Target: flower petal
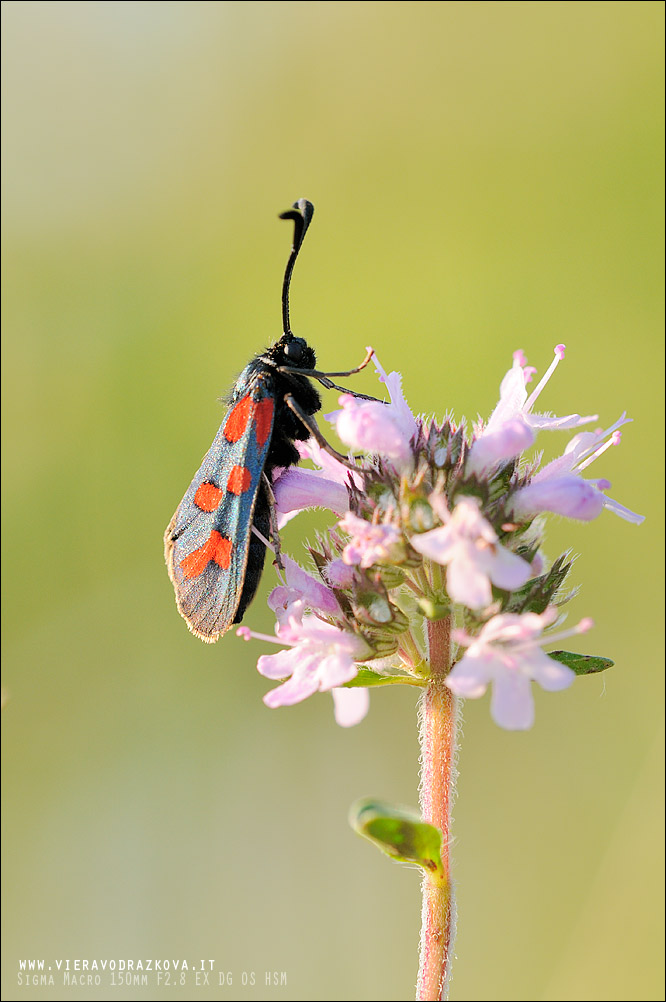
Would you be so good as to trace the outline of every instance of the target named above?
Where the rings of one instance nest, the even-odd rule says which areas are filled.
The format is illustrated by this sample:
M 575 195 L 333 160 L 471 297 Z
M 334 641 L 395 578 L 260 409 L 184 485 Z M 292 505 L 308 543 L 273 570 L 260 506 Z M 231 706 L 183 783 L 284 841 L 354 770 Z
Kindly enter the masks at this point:
M 411 546 L 418 552 L 429 559 L 441 564 L 447 564 L 455 552 L 457 541 L 454 535 L 449 532 L 447 526 L 442 526 L 417 535 L 413 535 L 410 539 Z
M 301 458 L 310 460 L 319 468 L 311 472 L 316 475 L 326 479 L 334 481 L 346 486 L 350 478 L 354 480 L 360 489 L 362 485 L 362 478 L 340 462 L 332 455 L 324 450 L 314 438 L 310 437 L 305 442 L 297 441 L 295 444 Z
M 507 590 L 512 590 L 520 587 L 528 581 L 532 575 L 532 567 L 525 559 L 498 544 L 489 550 L 488 575 L 494 584 L 499 588 Z
M 264 695 L 263 700 L 266 706 L 270 708 L 275 708 L 280 706 L 293 705 L 304 700 L 319 690 L 316 672 L 314 668 L 310 671 L 302 671 L 293 675 L 291 679 L 276 688 L 271 690 Z
M 575 473 L 566 473 L 531 483 L 515 492 L 512 499 L 513 511 L 518 517 L 527 517 L 544 511 L 548 511 L 578 520 L 589 521 L 597 517 L 604 508 L 605 497 L 592 482 L 583 479 Z
M 500 385 L 500 399 L 489 419 L 486 426 L 487 430 L 495 430 L 521 412 L 527 399 L 527 392 L 525 388 L 525 374 L 518 358 L 514 357 L 512 368 L 505 374 Z
M 604 495 L 604 507 L 625 520 L 633 524 L 640 525 L 646 517 L 634 512 L 613 499 Z
M 348 394 L 339 399 L 344 408 L 337 414 L 336 429 L 341 440 L 352 449 L 358 449 L 371 454 L 380 454 L 394 460 L 404 463 L 412 459 L 411 444 L 411 432 L 401 427 L 400 416 L 391 409 L 390 405 L 372 401 L 359 402 Z
M 326 578 L 331 586 L 335 588 L 342 589 L 351 588 L 355 578 L 355 573 L 353 567 L 347 564 L 340 558 L 335 558 L 325 567 L 324 572 Z
M 368 688 L 335 688 L 331 690 L 334 702 L 335 721 L 342 727 L 348 727 L 356 725 L 367 715 L 370 700 Z
M 494 659 L 486 655 L 478 657 L 466 654 L 453 668 L 447 677 L 446 684 L 457 695 L 467 698 L 478 698 L 484 694 L 490 681 L 494 675 Z
M 568 688 L 573 682 L 576 676 L 574 671 L 567 666 L 550 658 L 546 653 L 536 647 L 529 655 L 529 671 L 531 676 L 545 691 L 558 691 Z
M 265 677 L 271 679 L 284 679 L 292 675 L 298 666 L 299 662 L 299 655 L 296 649 L 292 647 L 278 651 L 274 654 L 260 656 L 257 663 L 257 670 Z
M 518 671 L 509 670 L 498 676 L 494 681 L 491 699 L 491 714 L 494 721 L 503 728 L 513 730 L 520 730 L 529 729 L 534 723 L 534 705 L 530 679 Z
M 320 660 L 317 670 L 320 691 L 325 691 L 340 686 L 356 677 L 358 673 L 358 668 L 348 656 L 341 652 L 334 652 Z
M 321 476 L 315 471 L 290 467 L 274 482 L 273 487 L 277 513 L 284 514 L 312 507 L 326 508 L 331 510 L 340 515 L 349 509 L 349 495 L 345 485 Z
M 535 432 L 520 418 L 515 418 L 499 426 L 495 431 L 486 429 L 472 444 L 466 463 L 466 472 L 480 474 L 506 460 L 513 458 L 532 445 L 535 439 Z
M 316 609 L 330 615 L 337 615 L 340 611 L 335 595 L 325 584 L 308 573 L 295 561 L 289 557 L 283 556 L 287 583 L 289 588 L 299 591 L 309 608 Z
M 447 570 L 447 589 L 450 596 L 453 600 L 474 609 L 485 608 L 492 601 L 492 594 L 488 576 L 479 566 L 475 557 L 456 559 L 449 562 Z

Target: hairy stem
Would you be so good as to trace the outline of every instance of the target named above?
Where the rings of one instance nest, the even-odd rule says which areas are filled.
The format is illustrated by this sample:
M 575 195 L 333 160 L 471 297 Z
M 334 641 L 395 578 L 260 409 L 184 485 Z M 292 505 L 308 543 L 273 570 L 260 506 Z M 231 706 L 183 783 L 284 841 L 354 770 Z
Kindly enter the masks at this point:
M 455 765 L 456 698 L 444 683 L 450 667 L 451 635 L 451 619 L 447 618 L 427 623 L 428 658 L 432 676 L 422 696 L 419 708 L 421 763 L 420 806 L 423 819 L 441 829 L 443 876 L 424 874 L 422 888 L 423 897 L 419 971 L 416 1000 L 446 1000 L 453 942 L 455 913 L 450 874 L 449 846 L 450 842 L 451 806 L 454 789 Z

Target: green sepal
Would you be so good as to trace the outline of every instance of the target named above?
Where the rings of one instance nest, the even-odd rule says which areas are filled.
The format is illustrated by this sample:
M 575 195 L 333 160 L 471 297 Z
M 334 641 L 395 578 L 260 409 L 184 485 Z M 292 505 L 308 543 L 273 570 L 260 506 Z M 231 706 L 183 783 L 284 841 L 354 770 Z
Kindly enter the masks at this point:
M 399 808 L 387 803 L 370 799 L 361 799 L 351 806 L 349 817 L 350 825 L 357 833 L 371 841 L 383 852 L 394 860 L 418 864 L 435 880 L 445 882 L 446 878 L 443 869 L 441 857 L 442 833 L 438 828 L 422 820 L 418 814 L 405 808 Z
M 585 655 L 564 651 L 555 651 L 551 652 L 547 652 L 550 658 L 565 665 L 574 671 L 576 675 L 581 676 L 601 672 L 613 666 L 614 662 L 610 659 L 599 656 Z
M 375 672 L 368 668 L 360 667 L 357 676 L 353 679 L 343 684 L 344 688 L 363 687 L 372 687 L 401 684 L 413 685 L 424 687 L 428 682 L 423 678 L 418 678 L 411 675 L 401 674 L 382 675 Z
M 392 565 L 385 565 L 375 565 L 381 579 L 381 581 L 385 588 L 390 589 L 398 588 L 405 581 L 405 573 L 400 567 Z
M 553 602 L 558 591 L 561 587 L 571 567 L 572 562 L 568 558 L 568 554 L 563 554 L 554 561 L 548 572 L 529 581 L 523 586 L 510 594 L 502 611 L 516 613 L 531 612 L 542 614 L 549 605 Z
M 395 638 L 388 636 L 380 630 L 375 630 L 365 627 L 363 631 L 362 635 L 365 640 L 371 647 L 373 651 L 373 658 L 380 658 L 389 657 L 397 652 L 399 648 L 399 643 Z
M 434 621 L 446 618 L 450 614 L 451 610 L 450 603 L 443 601 L 438 601 L 436 597 L 423 596 L 417 599 L 417 605 L 422 614 L 428 619 Z

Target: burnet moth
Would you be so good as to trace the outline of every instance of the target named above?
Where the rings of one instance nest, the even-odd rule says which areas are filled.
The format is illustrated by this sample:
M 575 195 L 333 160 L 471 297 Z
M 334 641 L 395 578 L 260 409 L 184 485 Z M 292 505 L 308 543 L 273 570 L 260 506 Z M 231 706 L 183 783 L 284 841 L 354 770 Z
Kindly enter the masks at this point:
M 294 443 L 314 435 L 327 451 L 334 452 L 321 435 L 312 416 L 321 408 L 320 394 L 310 381 L 312 377 L 326 387 L 339 389 L 330 377 L 347 376 L 359 371 L 370 361 L 371 351 L 360 366 L 346 372 L 324 373 L 316 371 L 316 356 L 305 340 L 291 333 L 289 317 L 289 287 L 294 264 L 314 211 L 313 204 L 302 198 L 279 218 L 294 221 L 294 240 L 284 277 L 282 293 L 283 336 L 272 346 L 251 360 L 241 373 L 229 396 L 229 409 L 212 444 L 165 532 L 165 556 L 169 574 L 174 587 L 178 609 L 193 634 L 210 644 L 241 620 L 257 589 L 265 560 L 265 540 L 277 537 L 271 486 L 273 470 L 296 464 L 300 457 Z M 347 466 L 345 458 L 334 453 Z

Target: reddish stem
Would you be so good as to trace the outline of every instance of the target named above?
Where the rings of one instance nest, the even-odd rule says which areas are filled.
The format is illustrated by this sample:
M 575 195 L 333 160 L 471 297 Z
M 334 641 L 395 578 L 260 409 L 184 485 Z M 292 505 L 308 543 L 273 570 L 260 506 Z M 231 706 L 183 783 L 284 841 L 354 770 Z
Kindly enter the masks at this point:
M 453 791 L 456 719 L 456 698 L 444 683 L 450 667 L 450 618 L 427 623 L 428 658 L 432 677 L 423 694 L 420 709 L 421 783 L 419 790 L 422 818 L 441 830 L 443 875 L 424 874 L 422 887 L 423 897 L 419 971 L 416 998 L 421 1002 L 446 999 L 454 931 L 454 905 L 450 877 L 450 858 L 449 854 L 451 810 Z

